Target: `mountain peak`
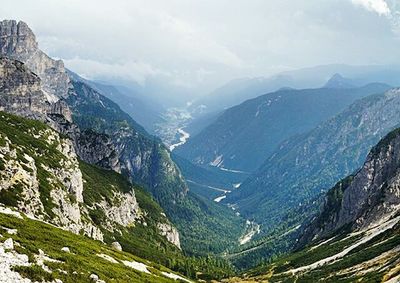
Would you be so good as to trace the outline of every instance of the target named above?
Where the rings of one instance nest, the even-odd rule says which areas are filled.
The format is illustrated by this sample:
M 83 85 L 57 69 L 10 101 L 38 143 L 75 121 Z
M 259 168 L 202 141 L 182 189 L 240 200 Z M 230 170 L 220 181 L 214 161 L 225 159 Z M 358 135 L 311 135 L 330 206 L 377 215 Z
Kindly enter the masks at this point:
M 70 84 L 70 81 L 63 64 L 62 60 L 54 60 L 40 50 L 35 36 L 33 32 L 25 22 L 12 20 L 4 20 L 0 22 L 0 56 L 3 56 L 24 62 L 28 68 L 41 78 L 44 91 L 50 96 L 53 101 L 57 101 L 61 97 L 67 97 Z
M 22 61 L 26 60 L 31 52 L 37 50 L 38 46 L 35 35 L 26 23 L 22 21 L 18 22 L 14 20 L 4 20 L 0 22 L 0 42 L 1 54 L 18 59 Z
M 324 86 L 326 88 L 354 88 L 355 86 L 352 81 L 351 79 L 345 78 L 340 74 L 339 73 L 335 73 L 327 82 Z

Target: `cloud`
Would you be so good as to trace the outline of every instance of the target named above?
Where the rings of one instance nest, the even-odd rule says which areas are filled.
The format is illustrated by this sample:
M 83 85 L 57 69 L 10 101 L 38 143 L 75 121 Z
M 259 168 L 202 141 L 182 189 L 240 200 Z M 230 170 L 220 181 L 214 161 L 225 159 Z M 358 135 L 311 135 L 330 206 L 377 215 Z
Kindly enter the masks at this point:
M 155 76 L 159 75 L 170 76 L 170 74 L 166 72 L 156 68 L 146 63 L 142 62 L 127 61 L 123 64 L 113 63 L 105 63 L 93 60 L 76 57 L 72 59 L 65 59 L 63 60 L 67 68 L 68 68 L 78 73 L 83 77 L 87 79 L 95 79 L 102 78 L 119 79 L 138 82 L 140 84 L 144 84 L 145 80 L 150 76 Z
M 24 20 L 34 30 L 41 48 L 52 56 L 63 59 L 71 70 L 92 79 L 120 78 L 141 83 L 155 80 L 178 86 L 190 88 L 193 93 L 204 94 L 232 79 L 243 77 L 268 76 L 283 70 L 330 63 L 361 64 L 400 64 L 400 59 L 398 55 L 399 37 L 395 31 L 399 0 L 267 0 L 201 0 L 115 0 L 111 1 L 103 0 L 2 0 L 0 7 L 0 19 L 11 19 Z M 361 9 L 372 12 L 360 13 Z
M 369 11 L 378 13 L 380 15 L 389 16 L 391 13 L 390 9 L 386 1 L 382 0 L 352 0 L 352 3 L 356 5 L 361 6 Z

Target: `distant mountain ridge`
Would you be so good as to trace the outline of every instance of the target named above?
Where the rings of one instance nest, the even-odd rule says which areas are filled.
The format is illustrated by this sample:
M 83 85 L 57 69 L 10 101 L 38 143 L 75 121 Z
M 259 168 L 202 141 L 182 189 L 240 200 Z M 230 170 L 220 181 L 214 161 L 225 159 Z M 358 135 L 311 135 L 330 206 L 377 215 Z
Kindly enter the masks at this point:
M 235 79 L 228 82 L 209 94 L 196 100 L 192 106 L 192 110 L 201 107 L 203 114 L 212 113 L 217 113 L 263 94 L 276 91 L 288 87 L 298 89 L 319 88 L 327 83 L 326 82 L 336 74 L 339 74 L 345 78 L 352 81 L 353 87 L 359 87 L 373 82 L 377 82 L 394 86 L 400 86 L 400 66 L 396 65 L 391 65 L 383 66 L 378 65 L 362 66 L 352 66 L 341 64 L 335 64 L 331 65 L 324 65 L 286 71 L 277 74 L 270 77 L 244 78 Z
M 337 73 L 333 75 L 324 86 L 326 88 L 355 88 L 356 86 L 352 80 L 350 79 L 345 78 L 339 74 Z
M 327 88 L 298 90 L 286 89 L 263 95 L 244 102 L 223 112 L 215 121 L 195 136 L 191 138 L 183 145 L 175 150 L 176 154 L 181 155 L 195 164 L 203 166 L 214 166 L 227 169 L 251 172 L 257 169 L 284 140 L 294 135 L 304 133 L 341 111 L 357 99 L 371 94 L 383 92 L 391 87 L 387 85 L 375 83 L 358 88 Z

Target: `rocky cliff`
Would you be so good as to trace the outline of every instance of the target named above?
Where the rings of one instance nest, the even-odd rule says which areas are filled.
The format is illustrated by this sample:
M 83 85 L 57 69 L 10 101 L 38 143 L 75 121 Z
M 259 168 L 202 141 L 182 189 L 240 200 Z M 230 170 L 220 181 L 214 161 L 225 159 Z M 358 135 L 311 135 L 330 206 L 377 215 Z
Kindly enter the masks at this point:
M 3 20 L 0 24 L 0 49 L 1 55 L 24 62 L 30 70 L 37 74 L 42 79 L 43 89 L 48 98 L 49 101 L 54 102 L 60 98 L 68 96 L 68 90 L 70 86 L 70 82 L 62 61 L 52 59 L 39 49 L 35 36 L 27 24 L 21 21 L 19 22 L 12 20 Z
M 0 150 L 1 154 L 0 190 L 1 202 L 15 207 L 33 217 L 47 221 L 76 233 L 82 232 L 93 238 L 102 240 L 103 236 L 99 229 L 88 221 L 84 221 L 82 206 L 83 200 L 83 181 L 76 154 L 71 140 L 60 137 L 58 133 L 35 122 L 23 126 L 24 120 L 17 119 L 2 112 L 0 136 L 1 144 Z
M 352 175 L 341 181 L 333 188 L 328 193 L 321 213 L 312 223 L 308 228 L 302 240 L 303 243 L 329 236 L 344 228 L 351 231 L 358 230 L 365 230 L 385 222 L 398 215 L 400 208 L 400 130 L 398 129 L 391 132 L 374 147 L 370 152 L 363 166 L 356 174 Z
M 0 57 L 0 110 L 19 115 L 42 120 L 45 120 L 46 113 L 50 110 L 50 104 L 42 91 L 40 78 L 29 70 L 22 62 Z
M 149 200 L 145 199 L 141 202 L 147 209 L 141 208 L 136 196 L 135 188 L 119 174 L 90 165 L 78 160 L 73 141 L 69 138 L 57 132 L 39 121 L 29 120 L 8 114 L 0 111 L 0 203 L 13 207 L 33 218 L 48 222 L 77 234 L 84 234 L 92 238 L 103 241 L 107 235 L 109 242 L 111 234 L 121 235 L 136 225 L 140 226 L 150 234 L 155 233 L 180 248 L 179 236 L 166 217 L 158 213 L 153 213 L 154 208 L 149 207 Z M 157 245 L 164 240 L 153 238 Z

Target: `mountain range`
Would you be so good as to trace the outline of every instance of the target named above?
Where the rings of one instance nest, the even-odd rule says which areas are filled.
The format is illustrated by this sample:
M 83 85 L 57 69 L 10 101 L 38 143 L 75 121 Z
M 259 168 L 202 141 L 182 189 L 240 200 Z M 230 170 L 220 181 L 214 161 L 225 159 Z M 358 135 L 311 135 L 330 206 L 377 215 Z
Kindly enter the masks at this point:
M 400 204 L 399 179 L 400 157 L 400 90 L 389 85 L 397 85 L 397 67 L 361 67 L 335 66 L 339 73 L 333 73 L 334 66 L 323 66 L 283 73 L 273 78 L 254 81 L 237 81 L 231 86 L 238 92 L 227 95 L 215 109 L 204 104 L 192 104 L 199 112 L 197 133 L 172 149 L 147 130 L 168 116 L 160 117 L 165 105 L 152 104 L 149 97 L 135 96 L 134 90 L 84 79 L 64 67 L 63 61 L 52 59 L 40 49 L 33 32 L 25 22 L 6 20 L 0 22 L 0 282 L 177 282 L 398 282 L 400 278 L 399 236 Z M 319 88 L 292 89 L 318 82 Z M 287 86 L 271 92 L 264 90 L 282 84 Z M 177 115 L 190 113 L 176 108 Z M 259 96 L 254 87 L 266 94 Z
M 330 65 L 323 65 L 287 71 L 268 77 L 244 78 L 236 79 L 228 82 L 208 95 L 195 100 L 190 109 L 196 110 L 201 109 L 201 113 L 204 115 L 208 113 L 217 113 L 239 104 L 247 100 L 257 97 L 266 93 L 273 92 L 285 88 L 305 89 L 314 88 L 319 88 L 327 83 L 326 82 L 336 74 L 340 74 L 342 76 L 355 87 L 359 87 L 373 82 L 377 82 L 394 86 L 400 86 L 400 66 L 394 65 L 389 65 L 353 66 L 341 64 L 334 64 Z
M 254 175 L 250 177 L 241 185 L 239 190 L 234 191 L 223 201 L 236 204 L 243 215 L 254 217 L 268 226 L 279 221 L 289 210 L 304 205 L 313 200 L 323 191 L 334 185 L 336 181 L 352 173 L 360 167 L 370 148 L 389 132 L 399 126 L 400 119 L 399 112 L 399 92 L 396 88 L 381 94 L 377 94 L 358 100 L 341 113 L 320 125 L 306 134 L 295 136 L 285 141 L 271 155 Z
M 64 67 L 62 61 L 53 60 L 39 49 L 34 34 L 25 23 L 5 20 L 0 23 L 1 76 L 2 86 L 0 110 L 38 121 L 39 134 L 23 129 L 24 133 L 36 137 L 29 142 L 34 147 L 27 149 L 31 156 L 36 147 L 45 147 L 46 151 L 62 150 L 67 159 L 59 169 L 57 163 L 63 160 L 58 152 L 54 152 L 54 159 L 44 159 L 38 166 L 44 170 L 34 178 L 29 178 L 28 187 L 39 200 L 31 204 L 36 210 L 25 205 L 29 202 L 14 193 L 26 195 L 20 186 L 10 195 L 7 189 L 2 190 L 6 204 L 18 208 L 23 212 L 76 233 L 82 233 L 100 240 L 110 240 L 117 235 L 106 237 L 99 226 L 109 213 L 111 220 L 118 222 L 121 208 L 103 206 L 102 200 L 126 204 L 130 217 L 152 214 L 140 209 L 128 194 L 114 196 L 118 186 L 112 184 L 113 172 L 120 175 L 118 183 L 129 182 L 145 189 L 152 196 L 147 198 L 161 206 L 157 211 L 160 221 L 152 226 L 145 222 L 141 232 L 148 236 L 136 236 L 128 230 L 119 240 L 131 250 L 136 248 L 130 241 L 138 241 L 142 246 L 149 236 L 158 247 L 168 254 L 168 249 L 158 237 L 163 237 L 177 247 L 176 254 L 165 258 L 163 264 L 182 270 L 192 277 L 201 264 L 214 262 L 216 267 L 226 264 L 208 258 L 203 261 L 184 257 L 180 248 L 190 255 L 199 256 L 222 251 L 236 244 L 244 229 L 244 220 L 237 216 L 229 209 L 192 194 L 178 168 L 171 159 L 169 151 L 158 138 L 151 135 L 116 104 L 93 88 L 83 80 L 71 75 Z M 23 168 L 28 172 L 34 171 L 35 159 L 22 153 L 16 155 L 16 162 L 28 163 Z M 6 152 L 13 146 L 30 138 L 23 136 L 7 145 Z M 21 124 L 32 125 L 30 120 L 17 120 L 14 127 Z M 122 221 L 126 227 L 136 226 L 133 220 Z M 152 261 L 151 254 L 157 255 L 150 248 L 143 251 Z M 4 180 L 7 184 L 15 181 L 11 175 L 6 175 Z M 95 192 L 89 193 L 84 184 L 91 183 Z M 120 188 L 125 193 L 135 194 L 135 189 Z M 90 194 L 86 209 L 84 197 L 86 193 Z M 11 129 L 5 134 L 7 139 L 13 133 Z M 102 188 L 98 183 L 102 180 L 106 184 Z M 228 269 L 219 269 L 224 275 Z M 153 203 L 148 209 L 155 211 Z M 20 201 L 25 206 L 18 207 Z M 61 145 L 58 140 L 66 141 Z M 107 228 L 114 230 L 106 223 Z M 20 173 L 24 176 L 29 173 Z
M 390 88 L 388 85 L 375 83 L 357 88 L 327 88 L 299 90 L 287 89 L 263 95 L 246 101 L 225 111 L 212 123 L 180 147 L 176 149 L 175 153 L 187 159 L 193 163 L 203 166 L 213 166 L 237 171 L 254 172 L 284 140 L 294 135 L 305 133 L 329 118 L 341 112 L 347 106 L 359 98 L 384 91 Z

